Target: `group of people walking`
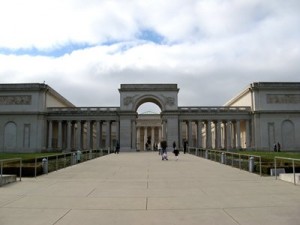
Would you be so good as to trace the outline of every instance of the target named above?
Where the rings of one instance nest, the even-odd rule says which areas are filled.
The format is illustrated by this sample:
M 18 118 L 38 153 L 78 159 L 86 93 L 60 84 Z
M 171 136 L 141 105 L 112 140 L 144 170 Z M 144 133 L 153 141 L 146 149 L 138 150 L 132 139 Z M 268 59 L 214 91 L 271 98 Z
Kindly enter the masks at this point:
M 166 140 L 162 140 L 158 145 L 159 156 L 160 154 L 162 158 L 162 160 L 168 160 L 167 149 L 167 144 Z M 179 158 L 179 151 L 177 147 L 176 148 L 176 143 L 174 140 L 173 145 L 173 152 L 176 158 L 177 161 Z
M 167 142 L 166 140 L 162 140 L 162 141 L 158 143 L 157 147 L 159 154 L 162 158 L 162 160 L 168 160 L 167 147 Z M 179 158 L 179 150 L 176 145 L 176 144 L 175 140 L 172 145 L 173 149 L 173 152 L 176 158 L 176 162 Z M 120 145 L 118 141 L 116 143 L 115 150 L 114 154 L 119 154 L 120 150 Z M 184 145 L 184 153 L 186 153 L 187 143 L 185 140 Z
M 274 144 L 273 148 L 275 152 L 280 152 L 281 148 L 281 146 L 279 142 L 278 143 L 274 143 Z

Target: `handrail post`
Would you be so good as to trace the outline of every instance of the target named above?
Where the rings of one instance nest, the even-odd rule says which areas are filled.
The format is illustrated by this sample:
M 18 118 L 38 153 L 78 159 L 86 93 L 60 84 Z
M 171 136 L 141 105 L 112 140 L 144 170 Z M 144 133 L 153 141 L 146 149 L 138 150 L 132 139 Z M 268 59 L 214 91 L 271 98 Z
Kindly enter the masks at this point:
M 274 157 L 274 161 L 275 173 L 275 178 L 277 181 L 277 164 L 276 157 Z
M 47 175 L 49 172 L 49 157 L 47 155 L 46 160 L 47 158 Z
M 262 176 L 262 167 L 261 156 L 259 157 L 260 169 L 260 176 Z
M 37 157 L 35 157 L 35 172 L 34 173 L 36 179 L 37 176 Z
M 3 166 L 3 161 L 1 161 L 1 181 L 0 186 L 2 182 Z
M 21 181 L 22 175 L 22 158 L 20 158 L 20 170 L 19 181 Z
M 296 185 L 296 181 L 295 170 L 295 160 L 292 160 L 293 168 L 294 184 L 295 185 Z
M 56 172 L 58 169 L 58 155 L 56 155 Z

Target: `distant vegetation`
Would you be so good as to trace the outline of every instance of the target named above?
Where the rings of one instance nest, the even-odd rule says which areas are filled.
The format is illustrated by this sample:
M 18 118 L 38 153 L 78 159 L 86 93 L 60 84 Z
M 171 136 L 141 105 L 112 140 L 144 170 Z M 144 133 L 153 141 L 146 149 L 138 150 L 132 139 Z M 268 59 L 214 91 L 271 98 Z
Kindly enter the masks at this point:
M 0 153 L 0 160 L 4 159 L 21 158 L 24 160 L 31 159 L 33 159 L 37 157 L 44 157 L 57 154 L 58 153 Z

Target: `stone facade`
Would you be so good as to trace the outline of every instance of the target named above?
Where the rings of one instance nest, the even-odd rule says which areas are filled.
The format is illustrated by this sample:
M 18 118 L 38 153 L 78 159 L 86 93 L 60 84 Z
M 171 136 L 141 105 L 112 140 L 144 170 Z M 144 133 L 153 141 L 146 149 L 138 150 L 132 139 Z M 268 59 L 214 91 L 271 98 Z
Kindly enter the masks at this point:
M 84 150 L 106 148 L 114 148 L 116 141 L 120 141 L 121 151 L 128 151 L 145 150 L 145 141 L 151 142 L 149 149 L 153 150 L 154 144 L 163 139 L 167 140 L 168 146 L 171 147 L 174 140 L 180 148 L 186 140 L 190 146 L 213 149 L 252 149 L 272 151 L 274 143 L 280 142 L 282 151 L 293 151 L 300 150 L 300 83 L 278 82 L 257 82 L 250 85 L 223 106 L 209 107 L 186 107 L 178 106 L 178 97 L 179 89 L 176 84 L 120 84 L 120 107 L 76 107 L 46 84 L 0 84 L 0 152 L 27 152 Z M 145 102 L 152 102 L 160 107 L 162 113 L 155 115 L 137 115 L 137 109 Z
M 278 142 L 281 144 L 281 148 L 285 150 L 300 150 L 300 83 L 288 82 L 283 83 L 275 82 L 260 82 L 250 84 L 242 93 L 228 102 L 225 106 L 238 106 L 242 105 L 251 107 L 253 134 L 253 148 L 265 150 L 273 150 L 273 145 Z
M 46 149 L 47 127 L 48 114 L 47 109 L 50 107 L 74 107 L 74 105 L 68 101 L 47 85 L 43 84 L 0 84 L 0 152 L 38 152 Z

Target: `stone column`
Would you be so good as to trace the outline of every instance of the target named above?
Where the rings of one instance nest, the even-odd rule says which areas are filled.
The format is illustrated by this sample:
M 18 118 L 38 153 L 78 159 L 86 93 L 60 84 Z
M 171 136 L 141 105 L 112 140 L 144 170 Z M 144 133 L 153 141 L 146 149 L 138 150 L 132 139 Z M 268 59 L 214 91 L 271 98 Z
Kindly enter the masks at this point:
M 137 127 L 137 149 L 140 150 L 141 150 L 141 137 L 140 139 L 141 131 L 141 127 Z
M 86 120 L 88 121 L 86 121 L 87 127 L 86 142 L 86 149 L 89 150 L 91 149 L 91 121 Z
M 228 121 L 226 123 L 226 149 L 228 150 L 232 148 L 231 145 L 231 123 L 232 122 Z
M 52 140 L 53 136 L 52 138 L 53 132 L 53 121 L 51 120 L 49 120 L 48 135 L 48 149 L 50 149 L 51 151 L 52 147 Z
M 115 121 L 116 127 L 116 140 L 119 142 L 120 137 L 118 136 L 120 135 L 119 132 L 119 121 Z
M 108 120 L 106 122 L 106 148 L 110 149 L 111 147 L 111 122 L 112 121 Z
M 67 150 L 70 151 L 71 151 L 71 147 L 72 133 L 72 121 L 67 121 Z
M 183 146 L 182 141 L 183 143 L 182 138 L 182 121 L 179 121 L 178 124 L 179 128 L 178 143 L 178 148 L 183 148 Z
M 62 121 L 58 121 L 58 135 L 57 139 L 58 139 L 57 147 L 58 149 L 62 149 Z
M 132 147 L 131 148 L 135 150 L 136 150 L 136 133 L 137 135 L 136 128 L 136 121 L 134 120 L 132 120 L 132 141 L 131 145 Z
M 248 120 L 246 120 L 246 147 L 248 150 L 251 146 L 250 141 L 250 121 Z
M 148 134 L 148 128 L 146 127 L 144 127 L 144 137 L 143 144 L 144 150 L 147 150 L 146 147 L 147 138 Z
M 237 120 L 236 123 L 236 131 L 237 143 L 237 147 L 236 145 L 237 149 L 241 149 L 241 141 L 240 126 L 240 120 Z
M 76 149 L 77 137 L 77 130 L 76 121 L 72 124 L 71 129 L 72 130 L 71 133 L 72 133 L 71 136 L 72 137 L 71 140 L 71 149 Z
M 100 121 L 96 121 L 96 149 L 99 150 L 100 148 Z
M 151 127 L 151 149 L 154 150 L 153 145 L 154 147 L 154 134 L 155 136 L 154 131 L 154 127 Z
M 189 120 L 187 124 L 188 124 L 188 143 L 189 147 L 194 147 L 193 141 L 193 137 L 192 126 L 193 121 Z
M 232 146 L 230 146 L 234 149 L 236 149 L 237 144 L 236 131 L 236 121 L 232 121 L 231 124 L 231 136 L 232 134 L 231 142 Z
M 95 128 L 94 130 L 95 125 L 95 121 L 91 121 L 90 130 L 90 149 L 95 149 L 95 131 L 94 133 Z
M 200 148 L 203 148 L 202 141 L 202 131 L 203 125 L 202 120 L 198 120 L 197 125 L 197 144 L 198 146 L 196 147 Z
M 207 139 L 206 142 L 207 142 L 206 147 L 207 149 L 211 149 L 212 147 L 212 142 L 211 127 L 211 120 L 209 120 L 207 121 L 206 134 Z
M 162 129 L 161 125 L 158 129 L 159 135 L 159 140 L 158 141 L 160 142 L 162 138 Z
M 77 150 L 81 150 L 81 146 L 82 142 L 81 144 L 82 139 L 81 136 L 82 138 L 81 125 L 81 121 L 77 121 L 77 136 L 76 134 L 77 138 L 77 142 L 76 146 Z
M 216 143 L 217 143 L 216 147 L 217 149 L 221 149 L 222 148 L 221 141 L 221 124 L 222 122 L 218 120 L 216 124 L 217 124 L 216 127 L 216 139 L 217 139 Z
M 162 134 L 162 138 L 165 139 L 167 138 L 167 132 L 166 127 L 167 129 L 167 124 L 166 120 L 163 120 L 163 125 L 162 130 L 163 128 Z
M 217 141 L 217 121 L 214 121 L 213 119 L 212 124 L 214 128 L 213 129 L 214 132 L 212 132 L 212 147 L 215 149 L 217 149 L 218 144 Z

